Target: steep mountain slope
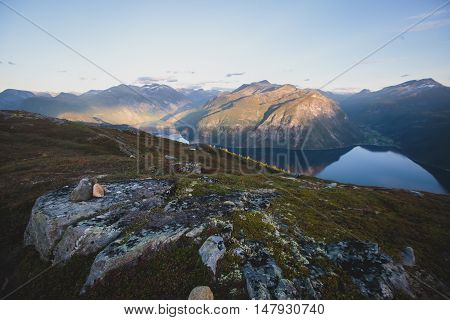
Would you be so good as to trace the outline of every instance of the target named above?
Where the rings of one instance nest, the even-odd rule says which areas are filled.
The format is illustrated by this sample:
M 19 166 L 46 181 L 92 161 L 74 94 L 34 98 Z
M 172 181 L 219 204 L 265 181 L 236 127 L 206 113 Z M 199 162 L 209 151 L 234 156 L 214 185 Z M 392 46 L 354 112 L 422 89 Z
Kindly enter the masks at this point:
M 231 93 L 224 93 L 220 95 L 205 106 L 206 112 L 197 124 L 200 141 L 221 145 L 258 147 L 271 146 L 290 148 L 299 148 L 303 146 L 307 149 L 318 149 L 335 148 L 355 144 L 362 140 L 361 136 L 348 120 L 346 116 L 340 109 L 335 102 L 314 90 L 301 90 L 291 85 L 281 85 L 271 84 L 266 81 L 243 85 Z
M 348 115 L 351 120 L 361 125 L 369 127 L 391 138 L 414 158 L 420 161 L 445 168 L 450 169 L 450 119 L 450 89 L 431 79 L 409 81 L 395 86 L 387 87 L 381 90 L 373 92 L 365 90 L 341 101 L 341 107 Z
M 115 124 L 125 124 L 137 126 L 158 121 L 165 117 L 184 110 L 197 107 L 215 96 L 216 91 L 198 90 L 182 90 L 178 91 L 166 85 L 151 84 L 142 86 L 143 87 L 120 85 L 104 90 L 92 90 L 80 95 L 62 93 L 54 97 L 48 96 L 37 96 L 31 93 L 23 92 L 13 94 L 12 90 L 7 90 L 0 95 L 0 109 L 18 109 L 60 118 L 78 121 L 94 122 L 98 119 Z

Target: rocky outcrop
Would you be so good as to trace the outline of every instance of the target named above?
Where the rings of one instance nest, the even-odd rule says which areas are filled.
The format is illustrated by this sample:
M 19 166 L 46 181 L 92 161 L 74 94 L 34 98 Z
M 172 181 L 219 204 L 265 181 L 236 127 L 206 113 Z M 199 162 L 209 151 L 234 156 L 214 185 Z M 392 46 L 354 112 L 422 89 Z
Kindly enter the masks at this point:
M 107 272 L 127 265 L 131 265 L 152 252 L 160 249 L 165 245 L 178 240 L 188 229 L 181 226 L 164 227 L 158 230 L 143 230 L 134 234 L 129 237 L 124 237 L 113 242 L 97 255 L 93 263 L 89 274 L 81 292 L 82 294 L 97 281 L 103 278 Z
M 354 240 L 350 241 L 345 241 L 331 244 L 327 246 L 327 255 L 332 261 L 336 263 L 352 277 L 354 283 L 363 295 L 370 298 L 383 299 L 392 299 L 396 290 L 400 291 L 412 297 L 406 272 L 401 265 L 394 264 L 392 258 L 381 252 L 377 244 L 365 241 L 359 241 Z
M 249 298 L 255 300 L 271 300 L 275 299 L 280 300 L 286 300 L 297 299 L 298 295 L 293 283 L 289 280 L 283 278 L 282 271 L 268 251 L 260 242 L 248 242 L 246 247 L 250 249 L 249 255 L 243 269 L 243 273 L 246 280 L 246 287 Z
M 36 200 L 25 234 L 25 245 L 33 245 L 40 254 L 43 259 L 51 259 L 55 248 L 63 237 L 64 239 L 57 251 L 58 259 L 64 260 L 76 252 L 82 253 L 85 249 L 89 253 L 93 251 L 81 244 L 89 240 L 94 241 L 93 247 L 104 246 L 108 240 L 114 240 L 115 236 L 125 225 L 130 223 L 132 215 L 163 204 L 165 198 L 174 186 L 173 181 L 161 180 L 147 180 L 123 181 L 106 185 L 108 192 L 103 198 L 93 198 L 88 201 L 76 202 L 70 201 L 70 195 L 74 187 L 67 187 L 47 193 Z M 115 224 L 119 219 L 121 223 Z
M 190 197 L 177 199 L 167 203 L 167 197 L 175 186 L 174 181 L 149 179 L 139 180 L 131 180 L 107 184 L 100 188 L 108 190 L 102 197 L 92 197 L 94 180 L 86 178 L 81 180 L 77 186 L 69 186 L 43 195 L 36 200 L 25 234 L 25 244 L 34 246 L 43 259 L 50 260 L 55 264 L 63 263 L 75 255 L 86 255 L 97 254 L 82 290 L 83 293 L 112 270 L 131 265 L 142 259 L 150 257 L 152 253 L 177 240 L 184 235 L 189 238 L 194 238 L 195 244 L 202 240 L 199 237 L 206 228 L 212 227 L 219 231 L 217 235 L 209 237 L 199 249 L 199 254 L 206 265 L 215 273 L 217 262 L 225 253 L 225 242 L 230 240 L 233 227 L 231 223 L 219 219 L 232 213 L 238 206 L 241 211 L 262 210 L 268 207 L 271 201 L 277 194 L 271 189 L 260 189 L 249 192 L 236 192 L 225 195 L 211 194 L 200 197 Z M 84 195 L 90 199 L 80 201 L 74 201 L 73 193 L 80 194 L 80 190 L 90 191 Z M 160 206 L 161 210 L 153 210 Z

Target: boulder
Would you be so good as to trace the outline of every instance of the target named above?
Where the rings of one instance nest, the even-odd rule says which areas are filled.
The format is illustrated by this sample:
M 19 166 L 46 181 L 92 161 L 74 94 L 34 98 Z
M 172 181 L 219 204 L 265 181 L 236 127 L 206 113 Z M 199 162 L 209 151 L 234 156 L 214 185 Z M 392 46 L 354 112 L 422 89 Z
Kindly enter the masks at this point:
M 222 237 L 217 235 L 213 235 L 208 238 L 203 244 L 199 250 L 199 254 L 204 264 L 210 268 L 215 276 L 216 268 L 218 260 L 222 258 L 225 253 L 226 247 L 225 249 L 224 241 Z
M 95 183 L 93 186 L 92 196 L 96 198 L 100 198 L 104 197 L 105 193 L 105 191 L 101 184 Z
M 196 287 L 191 291 L 189 295 L 188 300 L 214 300 L 214 298 L 213 294 L 211 290 L 208 286 L 200 286 Z
M 33 245 L 43 259 L 47 260 L 51 258 L 54 249 L 63 236 L 66 230 L 69 231 L 62 248 L 58 249 L 58 256 L 64 261 L 67 256 L 67 252 L 63 254 L 60 250 L 65 250 L 83 252 L 80 248 L 80 239 L 85 238 L 87 233 L 99 235 L 98 231 L 102 230 L 100 238 L 109 233 L 103 229 L 115 223 L 114 219 L 95 220 L 97 216 L 105 215 L 112 217 L 112 212 L 122 208 L 126 209 L 119 212 L 120 216 L 127 213 L 146 211 L 153 207 L 162 205 L 165 199 L 174 185 L 173 181 L 145 179 L 146 180 L 131 180 L 108 184 L 107 187 L 109 191 L 105 196 L 94 201 L 73 202 L 68 199 L 74 187 L 66 187 L 45 194 L 37 199 L 32 209 L 30 219 L 25 232 L 24 239 L 25 245 Z M 77 224 L 94 218 L 84 226 Z M 124 221 L 124 224 L 128 224 L 132 221 Z M 68 229 L 69 225 L 74 228 Z M 99 243 L 104 244 L 102 239 Z
M 74 202 L 78 202 L 90 200 L 92 196 L 92 191 L 94 183 L 92 182 L 94 181 L 89 178 L 83 178 L 74 189 L 71 193 L 70 196 L 70 200 Z

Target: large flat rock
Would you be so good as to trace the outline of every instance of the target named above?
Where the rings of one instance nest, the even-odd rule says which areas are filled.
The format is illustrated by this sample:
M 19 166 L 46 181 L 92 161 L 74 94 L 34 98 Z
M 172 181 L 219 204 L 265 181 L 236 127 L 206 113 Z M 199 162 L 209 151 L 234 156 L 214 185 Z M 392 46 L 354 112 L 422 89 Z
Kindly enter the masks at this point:
M 145 179 L 147 180 L 129 180 L 105 185 L 107 192 L 103 198 L 93 198 L 87 201 L 77 202 L 70 201 L 70 194 L 75 186 L 70 186 L 47 193 L 37 199 L 33 207 L 31 215 L 25 234 L 25 245 L 33 245 L 40 254 L 43 259 L 51 259 L 53 251 L 67 230 L 71 233 L 64 240 L 66 248 L 69 237 L 74 243 L 80 238 L 90 234 L 109 234 L 108 229 L 118 229 L 113 225 L 124 214 L 150 208 L 162 204 L 166 196 L 174 186 L 173 181 Z M 58 257 L 62 259 L 60 249 L 58 249 Z M 111 212 L 115 211 L 117 216 L 113 218 Z M 97 215 L 102 217 L 96 219 Z M 110 237 L 112 241 L 115 237 Z

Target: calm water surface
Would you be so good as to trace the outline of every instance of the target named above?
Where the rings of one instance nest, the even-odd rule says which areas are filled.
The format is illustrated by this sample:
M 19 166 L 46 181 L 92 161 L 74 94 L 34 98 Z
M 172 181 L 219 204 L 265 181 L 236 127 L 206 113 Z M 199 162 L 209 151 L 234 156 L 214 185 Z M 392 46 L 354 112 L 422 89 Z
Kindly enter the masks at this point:
M 398 150 L 380 147 L 357 146 L 343 149 L 316 151 L 306 151 L 279 149 L 231 149 L 235 152 L 288 170 L 292 172 L 315 176 L 319 178 L 341 182 L 367 186 L 375 186 L 426 191 L 436 193 L 448 193 L 449 179 L 449 173 L 445 171 L 436 169 L 427 169 L 413 161 Z

